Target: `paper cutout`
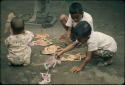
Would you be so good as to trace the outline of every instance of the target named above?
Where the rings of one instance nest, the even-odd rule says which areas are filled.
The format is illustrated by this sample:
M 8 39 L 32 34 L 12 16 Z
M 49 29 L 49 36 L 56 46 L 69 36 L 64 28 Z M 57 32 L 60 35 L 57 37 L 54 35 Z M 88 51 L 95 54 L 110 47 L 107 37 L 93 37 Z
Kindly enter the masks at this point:
M 56 59 L 55 56 L 51 56 L 45 61 L 44 66 L 46 70 L 47 70 L 52 67 L 54 68 L 57 64 L 61 64 L 61 61 Z
M 74 55 L 72 54 L 64 54 L 68 56 L 66 57 L 61 57 L 60 60 L 63 61 L 81 61 L 81 59 L 86 57 L 86 55 L 85 54 L 81 55 L 82 54 L 78 53 Z
M 51 46 L 45 47 L 43 51 L 42 50 L 42 54 L 53 54 L 59 49 L 61 49 L 60 46 L 52 45 Z
M 39 39 L 45 39 L 50 37 L 49 34 L 36 34 L 35 37 L 37 39 L 41 38 Z
M 40 73 L 42 77 L 42 80 L 38 83 L 41 84 L 49 84 L 51 81 L 51 74 L 45 73 Z
M 36 37 L 35 38 L 38 40 L 32 42 L 30 45 L 32 46 L 36 45 L 47 46 L 52 44 L 51 40 L 48 34 L 40 34 L 42 35 L 38 34 L 34 36 Z

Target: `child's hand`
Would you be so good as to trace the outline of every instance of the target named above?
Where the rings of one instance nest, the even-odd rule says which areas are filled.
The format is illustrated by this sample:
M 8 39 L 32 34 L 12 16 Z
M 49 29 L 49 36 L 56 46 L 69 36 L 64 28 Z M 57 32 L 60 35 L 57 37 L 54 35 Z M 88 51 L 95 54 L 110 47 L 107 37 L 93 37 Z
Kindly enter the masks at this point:
M 67 33 L 67 39 L 70 39 L 71 33 L 69 30 Z
M 76 72 L 76 73 L 81 71 L 83 69 L 77 66 L 74 66 L 71 70 L 71 72 Z
M 60 58 L 60 57 L 63 53 L 63 49 L 61 48 L 62 49 L 58 49 L 55 53 L 56 58 Z
M 76 72 L 76 73 L 81 71 L 83 68 L 82 67 L 74 66 L 71 70 L 71 72 Z
M 29 42 L 28 46 L 32 47 L 33 45 L 34 47 L 34 42 Z
M 63 53 L 61 50 L 60 52 L 56 52 L 55 54 L 56 58 L 60 58 L 60 57 Z

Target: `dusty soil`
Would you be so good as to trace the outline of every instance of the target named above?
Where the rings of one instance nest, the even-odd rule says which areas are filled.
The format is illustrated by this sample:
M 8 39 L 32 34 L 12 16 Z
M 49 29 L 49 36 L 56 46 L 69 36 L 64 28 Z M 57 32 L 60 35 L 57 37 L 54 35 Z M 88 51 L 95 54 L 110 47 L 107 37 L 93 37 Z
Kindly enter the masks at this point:
M 124 10 L 125 6 L 125 2 L 121 1 L 103 1 L 105 0 L 83 1 L 81 0 L 80 3 L 84 6 L 86 11 L 90 13 L 93 17 L 94 23 L 94 30 L 98 31 L 103 32 L 114 37 L 118 45 L 118 49 L 117 54 L 118 55 L 113 58 L 113 64 L 109 66 L 104 67 L 100 67 L 95 64 L 96 63 L 92 63 L 88 64 L 84 70 L 76 74 L 77 73 L 71 73 L 70 70 L 74 65 L 78 65 L 83 62 L 62 62 L 62 64 L 57 66 L 49 72 L 52 74 L 52 79 L 51 84 L 123 84 L 124 80 L 124 30 L 125 26 L 124 24 L 125 16 L 125 12 Z M 29 0 L 19 1 L 13 0 L 7 1 L 3 0 L 1 3 L 1 40 L 1 58 L 0 56 L 1 64 L 1 82 L 4 84 L 37 84 L 40 80 L 40 72 L 46 72 L 43 66 L 33 66 L 33 64 L 37 64 L 42 63 L 50 56 L 46 55 L 43 55 L 39 52 L 44 48 L 40 46 L 36 46 L 32 47 L 31 65 L 24 67 L 18 67 L 8 66 L 7 58 L 6 57 L 7 53 L 7 49 L 4 44 L 4 41 L 8 34 L 3 34 L 5 21 L 10 10 L 15 10 L 18 15 L 28 13 L 33 13 L 34 1 L 27 1 Z M 68 16 L 68 6 L 73 2 L 70 0 L 66 1 L 66 0 L 62 1 L 58 1 L 54 0 L 56 1 L 50 1 L 49 5 L 47 9 L 51 14 L 57 18 L 57 20 L 56 24 L 52 27 L 45 29 L 40 26 L 26 25 L 26 29 L 31 31 L 35 33 L 36 34 L 47 33 L 57 40 L 58 41 L 59 36 L 65 32 L 65 31 L 59 22 L 59 16 L 62 14 L 67 14 Z M 70 53 L 74 53 L 83 52 L 85 49 L 82 47 L 70 51 Z M 59 45 L 63 46 L 60 42 Z

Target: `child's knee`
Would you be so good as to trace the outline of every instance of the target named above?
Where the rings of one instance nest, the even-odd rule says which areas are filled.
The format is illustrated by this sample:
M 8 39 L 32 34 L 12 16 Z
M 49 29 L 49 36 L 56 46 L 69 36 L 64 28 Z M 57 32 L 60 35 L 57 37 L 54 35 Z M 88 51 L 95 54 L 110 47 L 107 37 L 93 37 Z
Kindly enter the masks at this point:
M 9 60 L 8 61 L 8 65 L 19 66 L 23 65 L 23 61 L 20 61 L 13 59 Z
M 67 19 L 67 16 L 64 14 L 62 14 L 59 19 L 61 22 L 64 21 L 68 20 Z
M 99 50 L 94 53 L 97 55 L 105 61 L 109 60 L 110 59 L 114 56 L 114 53 L 108 50 Z
M 94 57 L 98 57 L 102 55 L 98 52 L 100 51 L 94 51 L 93 54 Z

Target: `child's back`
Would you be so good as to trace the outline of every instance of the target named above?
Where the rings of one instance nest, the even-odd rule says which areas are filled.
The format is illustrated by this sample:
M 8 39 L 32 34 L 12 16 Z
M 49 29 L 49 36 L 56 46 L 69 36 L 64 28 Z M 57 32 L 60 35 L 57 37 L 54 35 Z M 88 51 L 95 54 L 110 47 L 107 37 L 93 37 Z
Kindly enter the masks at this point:
M 30 63 L 30 60 L 31 50 L 30 46 L 28 46 L 31 41 L 33 37 L 33 33 L 29 31 L 25 31 L 25 30 L 20 33 L 19 34 L 19 30 L 17 31 L 18 33 L 16 34 L 10 35 L 5 41 L 5 43 L 7 46 L 9 53 L 7 56 L 9 61 L 10 61 L 10 63 L 17 65 L 23 64 L 26 65 Z M 14 25 L 15 29 L 13 29 L 12 29 L 15 34 L 17 32 L 15 31 L 16 27 L 18 28 L 19 26 L 16 26 L 18 24 L 16 23 L 20 24 L 18 22 L 18 18 L 15 18 L 15 19 L 11 21 L 15 24 Z M 14 20 L 17 22 L 13 22 Z
M 100 32 L 94 31 L 96 32 L 92 32 L 89 39 L 87 43 L 88 43 L 88 50 L 90 51 L 94 51 L 99 49 L 108 50 L 115 53 L 117 50 L 117 45 L 115 39 L 114 41 L 114 37 L 113 39 L 112 37 L 101 32 Z

